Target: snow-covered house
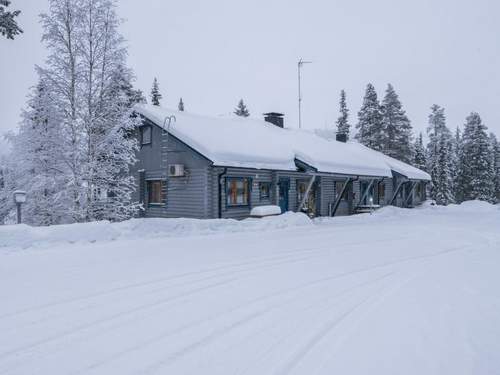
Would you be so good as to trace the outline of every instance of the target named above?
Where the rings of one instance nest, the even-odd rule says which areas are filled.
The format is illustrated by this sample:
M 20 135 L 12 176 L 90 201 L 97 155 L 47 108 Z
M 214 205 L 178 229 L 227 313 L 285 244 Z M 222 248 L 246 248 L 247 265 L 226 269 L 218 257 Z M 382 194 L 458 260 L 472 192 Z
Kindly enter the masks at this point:
M 139 143 L 138 161 L 131 171 L 137 179 L 136 199 L 144 205 L 143 215 L 149 217 L 240 218 L 248 217 L 252 208 L 264 205 L 279 205 L 283 211 L 304 211 L 313 216 L 347 215 L 374 206 L 393 204 L 410 207 L 425 200 L 425 183 L 431 179 L 428 174 L 356 143 L 328 140 L 311 132 L 283 128 L 283 116 L 277 113 L 267 113 L 264 121 L 242 118 L 212 118 L 168 110 L 157 106 L 139 105 L 134 110 L 143 118 L 142 125 L 136 130 Z

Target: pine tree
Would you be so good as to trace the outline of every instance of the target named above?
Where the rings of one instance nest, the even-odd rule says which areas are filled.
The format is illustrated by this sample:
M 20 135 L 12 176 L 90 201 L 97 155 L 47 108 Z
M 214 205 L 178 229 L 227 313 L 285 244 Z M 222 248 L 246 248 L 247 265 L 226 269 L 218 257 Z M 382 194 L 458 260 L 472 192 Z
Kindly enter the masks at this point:
M 463 144 L 462 148 L 459 173 L 460 189 L 464 192 L 463 196 L 463 200 L 473 200 L 475 199 L 487 201 L 492 201 L 494 189 L 492 170 L 492 158 L 490 150 L 490 141 L 487 132 L 487 128 L 483 123 L 478 113 L 473 112 L 467 117 L 462 139 Z
M 337 133 L 340 134 L 345 134 L 348 140 L 350 131 L 350 125 L 348 122 L 349 111 L 347 107 L 346 100 L 346 95 L 345 90 L 341 90 L 340 97 L 340 114 L 341 114 L 337 120 L 336 125 L 337 123 Z
M 237 116 L 245 117 L 249 117 L 250 115 L 250 114 L 245 104 L 244 103 L 243 99 L 240 99 L 236 108 L 234 112 Z
M 433 180 L 432 191 L 433 197 L 438 205 L 447 205 L 454 202 L 453 187 L 452 160 L 451 154 L 452 150 L 450 140 L 445 134 L 441 133 L 438 140 L 437 145 L 436 166 L 433 171 Z
M 456 202 L 462 202 L 463 200 L 464 193 L 461 188 L 460 177 L 460 164 L 462 149 L 462 137 L 461 132 L 459 127 L 457 127 L 452 142 L 452 152 L 453 170 L 452 168 L 453 176 L 453 191 Z
M 182 112 L 183 110 L 184 112 L 184 105 L 182 97 L 181 96 L 178 106 L 178 110 Z
M 490 133 L 490 138 L 492 161 L 492 172 L 494 184 L 492 201 L 495 203 L 500 203 L 500 145 L 494 133 Z
M 381 109 L 374 86 L 371 84 L 367 84 L 362 106 L 358 114 L 358 122 L 356 126 L 357 132 L 355 138 L 362 144 L 375 150 L 381 151 L 383 148 L 383 144 L 384 134 L 382 120 Z
M 387 155 L 407 163 L 411 164 L 413 159 L 412 132 L 412 126 L 404 110 L 397 94 L 391 84 L 389 84 L 386 91 L 382 104 L 381 110 L 382 116 L 382 152 Z
M 160 106 L 160 102 L 162 98 L 162 95 L 159 90 L 159 86 L 157 78 L 155 76 L 153 83 L 151 91 L 151 96 L 150 94 L 151 100 L 151 104 L 153 105 Z
M 427 169 L 432 177 L 431 190 L 431 198 L 440 204 L 447 204 L 453 202 L 455 199 L 454 179 L 455 173 L 454 155 L 452 137 L 450 130 L 446 127 L 446 117 L 443 108 L 435 104 L 431 108 L 431 113 L 429 116 L 427 132 L 429 139 L 427 146 Z
M 415 142 L 414 147 L 415 154 L 414 155 L 414 161 L 413 165 L 417 168 L 422 169 L 420 170 L 426 171 L 427 169 L 427 162 L 426 153 L 423 142 L 423 138 L 422 133 L 420 133 Z
M 18 25 L 15 19 L 21 12 L 18 10 L 12 12 L 4 10 L 9 6 L 11 2 L 10 0 L 0 0 L 0 33 L 8 39 L 14 39 L 15 36 L 24 32 Z
M 64 162 L 61 145 L 64 141 L 62 136 L 60 119 L 52 97 L 51 89 L 47 82 L 40 81 L 34 90 L 28 103 L 28 110 L 24 111 L 18 133 L 9 135 L 12 146 L 11 158 L 14 181 L 11 185 L 9 194 L 18 189 L 26 190 L 29 198 L 24 206 L 24 222 L 33 225 L 49 225 L 71 221 L 71 216 L 67 214 L 67 208 L 70 204 L 70 199 L 65 188 L 68 182 L 67 175 L 68 170 Z

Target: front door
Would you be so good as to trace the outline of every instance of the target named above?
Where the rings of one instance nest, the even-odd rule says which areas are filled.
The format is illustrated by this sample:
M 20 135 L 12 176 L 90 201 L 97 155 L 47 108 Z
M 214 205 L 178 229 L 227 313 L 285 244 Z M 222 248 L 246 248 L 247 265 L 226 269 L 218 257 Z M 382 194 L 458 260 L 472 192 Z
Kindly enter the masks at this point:
M 278 203 L 281 209 L 281 213 L 287 212 L 289 209 L 288 203 L 289 201 L 289 192 L 290 180 L 286 178 L 280 178 L 278 183 L 279 189 L 279 194 Z

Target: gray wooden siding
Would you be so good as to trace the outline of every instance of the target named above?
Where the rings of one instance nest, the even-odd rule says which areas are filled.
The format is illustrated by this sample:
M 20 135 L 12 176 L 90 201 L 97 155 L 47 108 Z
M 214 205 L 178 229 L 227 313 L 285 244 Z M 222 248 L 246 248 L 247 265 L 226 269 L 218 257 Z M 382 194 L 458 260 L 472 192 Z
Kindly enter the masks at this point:
M 211 162 L 172 136 L 168 136 L 168 144 L 165 143 L 165 134 L 161 128 L 146 120 L 147 125 L 152 127 L 152 143 L 141 147 L 137 154 L 138 162 L 132 167 L 131 171 L 136 179 L 138 188 L 134 195 L 134 201 L 145 202 L 145 209 L 141 215 L 148 217 L 175 217 L 206 218 L 210 217 L 210 204 L 208 200 L 209 182 L 209 169 Z M 164 205 L 147 205 L 147 186 L 146 181 L 152 179 L 165 179 L 165 194 L 166 200 Z M 186 172 L 186 177 L 166 177 L 166 164 L 162 162 L 162 157 L 168 149 L 167 164 L 184 164 Z M 140 142 L 140 130 L 138 129 L 136 135 Z M 144 175 L 144 180 L 141 184 L 141 175 Z M 167 145 L 166 149 L 161 147 Z

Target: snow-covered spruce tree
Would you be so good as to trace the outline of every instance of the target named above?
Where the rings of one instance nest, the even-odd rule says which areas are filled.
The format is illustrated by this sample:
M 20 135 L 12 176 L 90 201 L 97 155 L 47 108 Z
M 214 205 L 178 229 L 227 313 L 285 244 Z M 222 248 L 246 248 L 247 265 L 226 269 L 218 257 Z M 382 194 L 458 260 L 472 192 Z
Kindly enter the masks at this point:
M 15 19 L 21 12 L 18 10 L 11 12 L 5 9 L 10 5 L 11 1 L 9 0 L 0 0 L 0 34 L 9 39 L 14 39 L 15 36 L 24 32 L 18 25 Z
M 178 105 L 178 110 L 182 112 L 183 110 L 184 112 L 184 103 L 182 97 L 181 97 L 179 102 Z
M 383 135 L 382 142 L 382 152 L 387 155 L 407 163 L 411 164 L 413 160 L 412 127 L 410 122 L 404 110 L 397 94 L 391 84 L 389 84 L 386 91 L 381 107 Z
M 492 201 L 495 203 L 500 203 L 500 144 L 495 135 L 496 134 L 490 133 L 490 138 L 492 161 L 492 171 L 494 183 L 493 193 L 493 197 Z
M 450 140 L 444 133 L 440 133 L 437 146 L 436 164 L 432 174 L 433 179 L 432 190 L 433 197 L 438 205 L 447 205 L 454 202 L 453 185 L 453 175 L 452 171 L 453 163 L 451 155 L 452 149 Z
M 66 213 L 70 198 L 66 192 L 65 188 L 67 184 L 67 168 L 64 162 L 61 145 L 64 141 L 61 130 L 61 123 L 57 109 L 52 99 L 52 90 L 46 82 L 40 81 L 34 89 L 28 104 L 28 109 L 24 111 L 18 133 L 9 135 L 12 146 L 11 157 L 12 171 L 15 175 L 15 180 L 10 190 L 25 189 L 29 198 L 24 206 L 24 222 L 33 225 L 41 226 L 67 222 L 71 222 L 71 216 Z
M 493 192 L 494 188 L 492 172 L 492 159 L 490 149 L 490 141 L 487 132 L 487 128 L 483 123 L 478 113 L 472 112 L 466 119 L 462 140 L 462 148 L 459 175 L 459 180 L 464 193 L 463 200 L 473 200 L 475 199 L 487 201 L 492 201 Z
M 421 132 L 417 138 L 416 138 L 414 146 L 414 160 L 413 164 L 415 167 L 425 171 L 427 170 L 427 164 L 426 151 L 423 142 L 423 136 Z
M 427 146 L 427 169 L 432 177 L 431 192 L 431 198 L 438 201 L 437 193 L 441 194 L 439 201 L 443 202 L 450 203 L 449 199 L 454 200 L 454 188 L 451 195 L 443 190 L 443 186 L 449 187 L 450 182 L 453 187 L 454 171 L 452 140 L 452 136 L 450 131 L 446 125 L 446 117 L 443 108 L 437 105 L 433 105 L 429 117 L 427 131 L 429 139 Z M 446 146 L 446 150 L 441 150 L 442 145 Z M 440 163 L 445 163 L 445 165 L 440 165 Z
M 243 100 L 244 99 L 240 99 L 236 108 L 235 109 L 234 114 L 241 117 L 249 117 L 250 115 L 249 111 L 246 106 Z
M 454 136 L 452 140 L 452 152 L 453 170 L 452 168 L 453 176 L 453 189 L 454 195 L 456 202 L 462 202 L 464 194 L 463 189 L 461 189 L 460 178 L 460 173 L 459 175 L 460 168 L 460 164 L 462 149 L 462 135 L 459 127 L 457 126 Z
M 15 178 L 13 175 L 14 169 L 14 165 L 11 159 L 11 155 L 7 155 L 0 155 L 0 225 L 5 224 L 8 217 L 14 208 L 14 203 L 12 198 L 12 194 L 15 189 Z
M 51 85 L 62 127 L 61 134 L 64 140 L 61 145 L 62 157 L 68 169 L 66 190 L 71 198 L 71 203 L 67 209 L 74 221 L 86 221 L 100 219 L 121 220 L 131 216 L 137 206 L 130 201 L 134 186 L 132 177 L 128 174 L 129 167 L 135 160 L 136 142 L 128 135 L 135 123 L 131 116 L 131 104 L 144 99 L 140 93 L 131 89 L 132 74 L 125 64 L 126 52 L 123 39 L 118 32 L 119 23 L 115 10 L 115 2 L 108 0 L 49 0 L 49 14 L 42 15 L 43 39 L 50 51 L 46 68 L 39 68 L 40 76 Z
M 160 106 L 160 102 L 162 98 L 162 95 L 159 90 L 159 84 L 157 78 L 155 77 L 153 82 L 150 96 L 152 105 Z
M 382 120 L 381 109 L 374 86 L 368 83 L 365 93 L 361 109 L 358 113 L 358 122 L 356 125 L 357 133 L 355 137 L 359 142 L 366 146 L 379 151 L 383 150 L 383 141 L 385 138 Z
M 340 115 L 336 122 L 337 126 L 337 133 L 341 134 L 345 134 L 347 138 L 349 138 L 350 128 L 350 124 L 348 123 L 349 111 L 347 107 L 346 100 L 346 95 L 345 90 L 341 90 L 340 97 L 339 106 L 340 104 Z

